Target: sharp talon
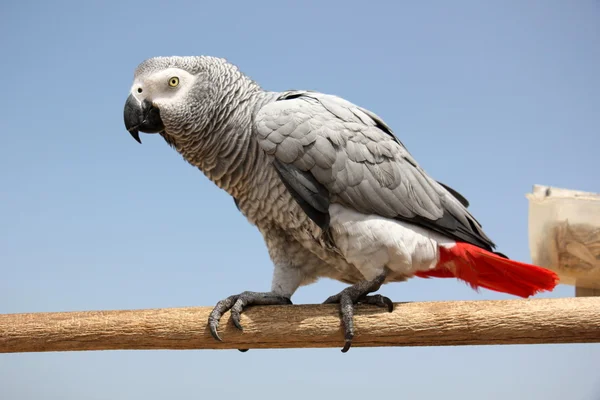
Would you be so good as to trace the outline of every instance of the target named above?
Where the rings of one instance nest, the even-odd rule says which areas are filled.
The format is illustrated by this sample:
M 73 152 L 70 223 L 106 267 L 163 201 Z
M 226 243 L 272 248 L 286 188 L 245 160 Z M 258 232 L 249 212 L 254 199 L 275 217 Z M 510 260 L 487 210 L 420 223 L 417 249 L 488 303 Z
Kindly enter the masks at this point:
M 350 341 L 346 341 L 344 346 L 341 351 L 342 353 L 346 353 L 350 348 L 352 344 L 351 339 Z
M 239 314 L 235 314 L 238 317 L 234 317 L 232 313 L 232 319 L 235 327 L 241 331 L 243 331 L 243 328 L 239 320 Z
M 238 349 L 238 351 L 243 352 L 243 353 L 248 351 L 250 349 Z
M 240 330 L 240 331 L 244 331 L 240 321 L 241 315 L 241 311 L 242 313 L 244 306 L 248 303 L 245 300 L 244 294 L 241 294 L 233 306 L 230 311 L 231 315 L 231 318 L 236 328 Z
M 217 331 L 218 325 L 216 324 L 211 324 L 209 328 L 210 328 L 210 331 L 211 335 L 214 339 L 219 341 L 222 342 L 222 340 L 218 334 Z
M 367 304 L 375 305 L 379 307 L 384 307 L 388 309 L 388 312 L 392 312 L 394 307 L 393 303 L 388 297 L 380 295 L 374 295 L 370 296 L 364 296 L 358 300 L 360 303 Z
M 214 308 L 209 316 L 208 322 L 210 331 L 213 338 L 219 341 L 223 341 L 220 337 L 217 332 L 219 325 L 220 320 L 224 312 L 230 309 L 235 302 L 236 296 L 231 296 L 218 302 Z
M 394 305 L 390 298 L 384 297 L 384 302 L 388 307 L 388 312 L 392 313 L 394 309 Z
M 211 335 L 214 339 L 222 342 L 222 340 L 218 334 L 217 329 L 218 331 L 219 321 L 221 317 L 221 313 L 217 310 L 213 310 L 210 315 L 209 318 L 208 325 L 209 323 L 209 328 Z

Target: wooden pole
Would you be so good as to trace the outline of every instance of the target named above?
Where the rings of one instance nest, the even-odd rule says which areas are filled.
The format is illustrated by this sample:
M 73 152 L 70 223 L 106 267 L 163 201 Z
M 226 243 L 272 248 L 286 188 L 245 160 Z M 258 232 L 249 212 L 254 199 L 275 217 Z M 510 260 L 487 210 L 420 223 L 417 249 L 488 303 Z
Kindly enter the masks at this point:
M 211 307 L 163 309 L 16 314 L 0 315 L 0 353 L 135 349 L 242 349 L 265 348 L 307 348 L 342 347 L 343 339 L 337 307 L 333 305 L 296 305 L 291 306 L 259 306 L 250 308 L 242 315 L 243 332 L 238 331 L 229 320 L 229 312 L 223 317 L 219 333 L 224 341 L 219 343 L 211 337 L 205 326 Z M 594 297 L 576 298 L 487 301 L 397 303 L 392 314 L 373 306 L 358 306 L 355 318 L 356 335 L 353 347 L 402 346 L 490 345 L 495 344 L 600 343 L 600 298 Z

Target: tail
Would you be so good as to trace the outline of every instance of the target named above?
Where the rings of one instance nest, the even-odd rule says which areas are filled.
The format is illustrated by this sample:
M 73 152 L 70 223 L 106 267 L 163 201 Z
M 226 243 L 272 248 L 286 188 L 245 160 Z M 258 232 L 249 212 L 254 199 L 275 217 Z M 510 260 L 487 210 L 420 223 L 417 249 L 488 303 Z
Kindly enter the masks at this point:
M 452 247 L 439 247 L 440 258 L 435 269 L 416 273 L 417 276 L 425 278 L 434 277 L 445 278 L 454 277 L 466 282 L 474 289 L 481 287 L 522 297 L 529 297 L 541 291 L 551 291 L 558 283 L 559 278 L 555 273 L 547 269 L 533 265 L 510 260 L 499 255 L 467 243 L 458 242 Z

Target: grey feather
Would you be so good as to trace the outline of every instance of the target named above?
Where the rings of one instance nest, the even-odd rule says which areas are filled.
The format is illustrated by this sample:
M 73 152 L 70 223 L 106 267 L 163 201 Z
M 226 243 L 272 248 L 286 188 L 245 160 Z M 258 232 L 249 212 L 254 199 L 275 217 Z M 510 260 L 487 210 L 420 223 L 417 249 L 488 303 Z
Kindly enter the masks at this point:
M 468 208 L 470 204 L 469 203 L 469 202 L 464 196 L 454 189 L 443 183 L 438 181 L 438 183 L 442 186 L 448 191 L 466 208 Z
M 275 159 L 273 164 L 283 182 L 295 199 L 306 213 L 322 230 L 327 231 L 329 227 L 329 193 L 325 187 L 314 178 L 312 174 L 300 170 L 290 164 L 286 164 Z
M 270 153 L 274 143 L 277 147 L 275 157 L 283 163 L 287 163 L 311 175 L 328 190 L 332 197 L 330 201 L 341 203 L 363 213 L 380 215 L 407 221 L 435 230 L 457 240 L 465 241 L 492 250 L 494 245 L 483 232 L 479 224 L 466 209 L 468 202 L 456 191 L 430 178 L 418 164 L 385 123 L 374 114 L 338 97 L 312 92 L 295 92 L 281 95 L 277 101 L 265 105 L 256 115 L 258 144 Z M 271 140 L 273 120 L 286 127 L 285 131 L 277 130 L 280 135 L 287 134 L 287 138 L 277 144 Z M 302 134 L 290 128 L 290 124 L 302 129 Z M 309 134 L 311 140 L 300 141 Z

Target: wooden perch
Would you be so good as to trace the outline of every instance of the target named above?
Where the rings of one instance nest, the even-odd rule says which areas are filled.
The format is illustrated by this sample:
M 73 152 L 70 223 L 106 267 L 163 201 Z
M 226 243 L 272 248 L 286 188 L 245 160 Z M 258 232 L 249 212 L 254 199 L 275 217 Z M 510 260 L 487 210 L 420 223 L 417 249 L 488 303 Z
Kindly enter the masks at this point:
M 205 326 L 211 307 L 167 309 L 16 314 L 0 315 L 0 353 L 29 352 L 134 349 L 226 349 L 342 347 L 343 339 L 337 307 L 333 305 L 295 305 L 291 306 L 259 306 L 250 308 L 242 315 L 243 333 L 234 328 L 227 313 L 221 321 L 220 334 L 224 341 L 219 343 L 211 337 Z M 393 314 L 372 306 L 358 306 L 355 318 L 356 335 L 353 347 L 401 346 L 489 345 L 494 344 L 587 343 L 600 342 L 600 298 L 582 298 L 403 303 L 396 304 Z

